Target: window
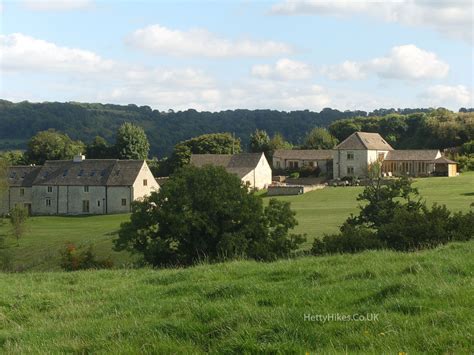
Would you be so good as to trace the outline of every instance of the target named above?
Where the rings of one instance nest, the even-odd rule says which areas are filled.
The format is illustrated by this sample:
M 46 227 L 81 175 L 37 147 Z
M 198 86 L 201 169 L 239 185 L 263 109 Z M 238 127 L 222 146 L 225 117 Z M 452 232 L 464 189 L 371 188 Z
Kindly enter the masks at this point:
M 101 206 L 101 202 L 99 199 L 97 202 L 97 206 L 100 207 Z
M 280 161 L 276 161 L 276 167 L 279 168 L 280 168 L 281 164 L 280 166 Z
M 84 192 L 87 192 L 85 193 L 89 192 L 89 186 L 84 186 Z
M 53 189 L 53 187 L 52 186 L 48 186 L 47 188 L 47 192 L 50 193 L 52 193 Z
M 354 167 L 350 166 L 348 166 L 347 169 L 347 174 L 349 175 L 353 175 L 354 173 Z
M 20 191 L 20 196 L 24 196 L 25 192 L 24 188 L 21 188 Z
M 147 186 L 147 179 L 144 179 L 143 182 L 143 186 Z
M 51 204 L 51 199 L 47 198 L 45 201 L 45 203 L 47 207 L 51 207 L 52 203 Z
M 352 152 L 347 152 L 347 160 L 354 160 L 354 153 Z
M 126 199 L 122 199 L 121 201 L 121 205 L 124 206 L 128 205 L 127 204 L 127 200 Z
M 297 161 L 290 161 L 289 164 L 290 169 L 297 169 L 299 164 L 298 163 Z
M 83 200 L 82 203 L 82 212 L 84 213 L 88 213 L 89 211 L 89 206 L 90 208 L 89 201 L 90 200 Z

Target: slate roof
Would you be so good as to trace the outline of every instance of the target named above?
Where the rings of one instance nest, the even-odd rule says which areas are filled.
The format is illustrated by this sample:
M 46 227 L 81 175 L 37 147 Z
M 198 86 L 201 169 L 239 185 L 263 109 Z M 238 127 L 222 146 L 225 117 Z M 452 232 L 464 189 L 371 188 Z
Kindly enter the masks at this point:
M 13 166 L 8 168 L 8 185 L 16 187 L 31 187 L 34 180 L 39 172 L 41 167 L 33 166 Z
M 438 158 L 440 153 L 439 150 L 394 150 L 387 153 L 385 160 L 392 161 L 433 161 Z
M 314 149 L 304 150 L 285 150 L 281 149 L 274 152 L 273 156 L 280 159 L 301 160 L 329 160 L 333 159 L 333 155 L 334 151 L 332 150 L 318 150 Z
M 73 162 L 72 160 L 46 161 L 33 181 L 33 185 L 65 186 L 132 186 L 139 173 L 144 161 L 138 160 L 93 159 L 86 159 L 80 162 Z
M 458 164 L 458 163 L 445 157 L 441 157 L 435 160 L 433 161 L 437 164 Z
M 222 166 L 229 172 L 238 175 L 241 179 L 251 171 L 256 168 L 261 158 L 263 153 L 243 153 L 239 154 L 230 155 L 222 154 L 192 154 L 190 163 L 197 167 L 202 167 L 208 165 Z
M 335 149 L 352 150 L 383 150 L 390 151 L 394 149 L 377 133 L 355 132 L 335 147 Z

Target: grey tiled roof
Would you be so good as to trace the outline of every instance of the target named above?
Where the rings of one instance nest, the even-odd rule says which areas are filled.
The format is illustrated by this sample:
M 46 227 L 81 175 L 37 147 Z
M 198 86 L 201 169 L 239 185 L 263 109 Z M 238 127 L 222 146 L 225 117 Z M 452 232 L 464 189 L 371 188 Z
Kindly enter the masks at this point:
M 438 158 L 440 153 L 439 150 L 394 150 L 387 153 L 385 160 L 394 161 L 433 161 Z
M 385 150 L 390 151 L 394 149 L 377 133 L 355 132 L 343 141 L 338 145 L 337 144 L 336 149 L 353 150 Z
M 433 161 L 437 164 L 458 164 L 458 163 L 445 157 L 441 157 L 435 160 Z
M 31 187 L 34 180 L 39 172 L 41 167 L 33 166 L 13 166 L 8 168 L 8 185 L 16 187 Z
M 242 153 L 240 154 L 231 155 L 219 154 L 192 154 L 190 163 L 197 167 L 201 167 L 208 165 L 222 166 L 229 172 L 236 174 L 241 178 L 248 174 L 251 171 L 256 168 L 261 158 L 263 153 Z
M 306 160 L 328 160 L 333 159 L 333 155 L 334 151 L 332 150 L 318 150 L 314 149 L 306 150 L 285 150 L 276 150 L 273 155 L 273 157 L 283 159 Z
M 125 160 L 103 159 L 86 159 L 80 162 L 74 162 L 70 160 L 56 161 L 46 161 L 40 170 L 33 182 L 34 185 L 44 185 L 53 186 L 57 185 L 64 186 L 84 185 L 91 186 L 131 186 L 134 182 L 144 162 L 140 160 Z

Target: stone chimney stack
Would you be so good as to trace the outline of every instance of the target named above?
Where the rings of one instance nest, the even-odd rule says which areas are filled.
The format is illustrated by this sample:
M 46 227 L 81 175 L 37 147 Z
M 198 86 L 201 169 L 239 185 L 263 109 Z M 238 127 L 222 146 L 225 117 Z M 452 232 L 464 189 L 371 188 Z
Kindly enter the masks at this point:
M 81 152 L 80 154 L 74 156 L 73 161 L 75 163 L 79 163 L 85 160 L 86 159 L 85 154 L 84 156 Z

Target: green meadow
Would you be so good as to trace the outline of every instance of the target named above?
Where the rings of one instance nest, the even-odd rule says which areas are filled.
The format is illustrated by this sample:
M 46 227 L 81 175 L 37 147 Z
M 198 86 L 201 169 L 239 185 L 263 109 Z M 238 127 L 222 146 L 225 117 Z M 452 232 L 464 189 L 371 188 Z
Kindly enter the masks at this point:
M 268 263 L 239 261 L 181 269 L 155 270 L 101 270 L 97 271 L 0 274 L 0 353 L 30 353 L 197 354 L 201 353 L 228 354 L 282 353 L 287 354 L 357 353 L 366 354 L 471 354 L 474 350 L 474 284 L 474 242 L 448 244 L 436 249 L 413 253 L 373 251 L 358 254 L 321 257 L 305 257 Z M 333 319 L 324 318 L 329 313 Z
M 78 245 L 87 245 L 92 244 L 97 255 L 104 258 L 109 256 L 117 267 L 129 264 L 136 260 L 126 252 L 116 252 L 112 250 L 112 242 L 122 222 L 127 221 L 130 215 L 108 215 L 106 216 L 74 217 L 31 217 L 28 223 L 26 235 L 17 243 L 10 235 L 10 227 L 7 220 L 0 222 L 0 235 L 5 236 L 8 244 L 11 248 L 13 266 L 19 270 L 31 270 L 40 271 L 59 270 L 59 252 L 69 241 Z M 303 248 L 309 248 L 313 239 L 320 237 L 324 234 L 336 232 L 343 221 L 352 213 L 356 213 L 358 204 L 356 197 L 362 191 L 361 187 L 330 187 L 298 196 L 278 197 L 283 200 L 290 201 L 293 208 L 296 212 L 299 223 L 295 231 L 299 233 L 306 233 L 309 239 Z M 442 177 L 419 179 L 415 184 L 429 205 L 433 203 L 446 204 L 448 208 L 454 211 L 468 211 L 474 199 L 474 172 L 469 172 L 453 178 L 446 178 Z

